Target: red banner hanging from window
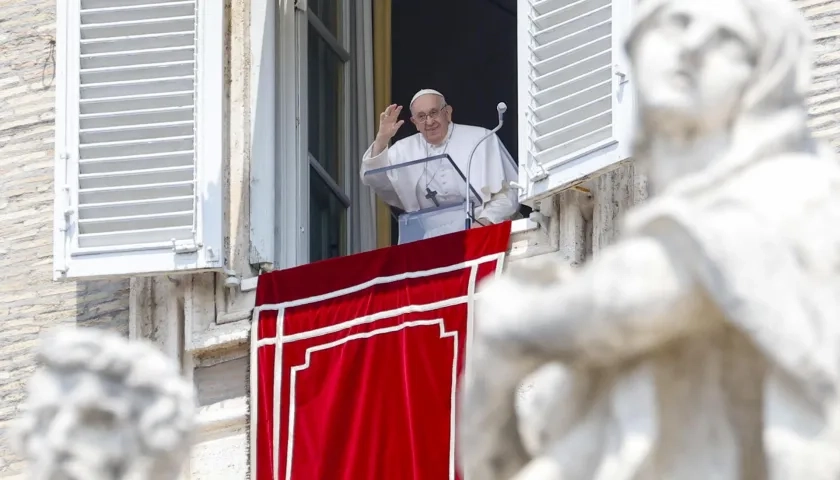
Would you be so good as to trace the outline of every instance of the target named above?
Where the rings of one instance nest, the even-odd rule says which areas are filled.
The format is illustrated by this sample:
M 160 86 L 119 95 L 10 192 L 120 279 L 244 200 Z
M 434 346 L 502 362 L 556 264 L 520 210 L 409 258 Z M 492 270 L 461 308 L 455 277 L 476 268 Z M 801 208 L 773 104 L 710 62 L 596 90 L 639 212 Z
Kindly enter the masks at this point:
M 510 222 L 261 275 L 259 279 L 251 345 L 251 478 L 258 480 L 426 480 L 459 478 L 455 464 L 455 400 L 471 331 L 473 298 L 477 281 L 489 275 L 499 275 L 510 234 Z

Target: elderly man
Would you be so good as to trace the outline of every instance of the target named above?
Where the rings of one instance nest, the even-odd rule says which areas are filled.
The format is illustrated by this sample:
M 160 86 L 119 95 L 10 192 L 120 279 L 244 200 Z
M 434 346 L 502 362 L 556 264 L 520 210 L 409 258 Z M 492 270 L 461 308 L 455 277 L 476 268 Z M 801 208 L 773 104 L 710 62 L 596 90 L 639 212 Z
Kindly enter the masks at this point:
M 401 140 L 389 147 L 389 143 L 404 122 L 398 119 L 403 106 L 391 105 L 380 115 L 380 126 L 374 142 L 364 155 L 361 170 L 362 181 L 373 189 L 386 202 L 407 212 L 412 212 L 441 205 L 463 202 L 465 184 L 446 158 L 371 175 L 365 175 L 367 171 L 447 153 L 466 177 L 470 152 L 489 131 L 485 128 L 452 123 L 452 106 L 447 104 L 443 95 L 435 90 L 423 89 L 413 97 L 410 104 L 411 120 L 419 133 Z M 510 183 L 516 179 L 518 174 L 499 138 L 494 134 L 479 145 L 473 158 L 471 176 L 472 187 L 480 194 L 482 204 L 476 208 L 473 228 L 505 221 L 517 212 L 518 206 L 515 192 L 510 187 Z M 441 213 L 427 229 L 426 238 L 464 230 L 463 214 L 456 212 Z

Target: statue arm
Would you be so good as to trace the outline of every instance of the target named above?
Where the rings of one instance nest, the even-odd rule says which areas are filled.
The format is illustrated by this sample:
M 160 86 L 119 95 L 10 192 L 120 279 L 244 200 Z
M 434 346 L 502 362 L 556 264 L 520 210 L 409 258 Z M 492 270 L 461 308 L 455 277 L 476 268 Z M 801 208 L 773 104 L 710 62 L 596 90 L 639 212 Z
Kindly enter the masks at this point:
M 706 303 L 706 295 L 683 260 L 667 249 L 667 242 L 651 237 L 639 237 L 625 240 L 601 252 L 593 261 L 567 280 L 527 284 L 524 276 L 520 279 L 508 275 L 489 284 L 482 292 L 477 314 L 477 338 L 480 342 L 513 350 L 518 358 L 534 356 L 542 360 L 553 359 L 597 365 L 608 365 L 650 350 L 677 338 L 703 330 L 708 324 L 701 311 Z

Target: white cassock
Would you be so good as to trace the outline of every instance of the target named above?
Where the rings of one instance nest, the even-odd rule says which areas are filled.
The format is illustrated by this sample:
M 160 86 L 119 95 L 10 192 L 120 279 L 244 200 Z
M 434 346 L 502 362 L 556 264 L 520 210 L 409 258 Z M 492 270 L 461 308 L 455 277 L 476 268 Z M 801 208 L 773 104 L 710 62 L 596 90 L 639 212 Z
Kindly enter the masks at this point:
M 437 206 L 428 195 L 428 191 L 436 192 L 435 199 L 442 205 L 461 203 L 465 198 L 465 182 L 445 158 L 372 175 L 365 175 L 367 171 L 447 153 L 466 177 L 469 156 L 475 146 L 490 131 L 485 128 L 451 123 L 445 142 L 438 146 L 428 144 L 420 133 L 404 138 L 375 156 L 371 156 L 373 145 L 365 152 L 360 173 L 363 183 L 373 188 L 377 195 L 387 203 L 409 213 Z M 473 158 L 471 183 L 481 197 L 482 205 L 476 208 L 474 217 L 488 223 L 497 223 L 507 220 L 519 210 L 516 192 L 509 186 L 519 178 L 515 166 L 510 160 L 499 138 L 495 134 L 480 144 Z M 425 239 L 464 230 L 464 214 L 460 211 L 448 211 L 425 220 Z

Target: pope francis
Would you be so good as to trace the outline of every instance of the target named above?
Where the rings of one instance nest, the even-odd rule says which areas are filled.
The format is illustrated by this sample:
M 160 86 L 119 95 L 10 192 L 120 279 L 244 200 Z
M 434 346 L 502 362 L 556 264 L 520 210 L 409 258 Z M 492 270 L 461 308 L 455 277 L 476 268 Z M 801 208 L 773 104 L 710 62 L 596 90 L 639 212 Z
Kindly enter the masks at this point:
M 439 91 L 424 88 L 413 97 L 410 104 L 411 120 L 418 132 L 389 146 L 390 141 L 405 121 L 398 119 L 403 106 L 389 105 L 381 115 L 379 129 L 374 141 L 364 155 L 360 172 L 363 183 L 371 187 L 386 202 L 407 212 L 412 212 L 441 205 L 463 202 L 465 184 L 457 172 L 445 158 L 365 176 L 368 171 L 437 155 L 448 154 L 466 177 L 470 152 L 489 131 L 485 128 L 452 123 L 452 108 Z M 472 162 L 471 183 L 480 196 L 482 204 L 476 208 L 473 228 L 507 220 L 518 211 L 517 194 L 510 187 L 510 183 L 516 180 L 518 173 L 499 138 L 494 134 L 478 146 Z M 464 230 L 464 216 L 461 211 L 442 212 L 426 222 L 426 238 Z

